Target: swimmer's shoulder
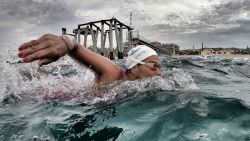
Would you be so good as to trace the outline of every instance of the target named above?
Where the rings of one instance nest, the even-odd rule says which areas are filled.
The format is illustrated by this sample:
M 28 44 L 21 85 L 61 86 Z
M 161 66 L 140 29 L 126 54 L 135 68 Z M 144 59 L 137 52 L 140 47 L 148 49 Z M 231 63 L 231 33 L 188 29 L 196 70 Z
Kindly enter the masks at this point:
M 125 72 L 124 69 L 118 67 L 114 69 L 113 69 L 108 72 L 107 72 L 104 74 L 100 75 L 100 78 L 97 79 L 97 82 L 111 83 L 119 80 L 123 80 L 125 76 Z

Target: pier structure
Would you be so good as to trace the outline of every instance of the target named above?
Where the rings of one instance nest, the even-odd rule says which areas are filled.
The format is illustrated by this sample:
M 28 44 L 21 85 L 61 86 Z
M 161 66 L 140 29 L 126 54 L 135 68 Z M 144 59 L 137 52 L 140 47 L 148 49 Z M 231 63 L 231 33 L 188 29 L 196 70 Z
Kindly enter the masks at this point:
M 131 44 L 134 45 L 145 45 L 153 49 L 157 52 L 158 55 L 169 55 L 169 53 L 168 48 L 166 48 L 159 46 L 155 45 L 154 42 L 151 41 L 147 39 L 139 34 L 139 31 L 132 31 L 131 34 L 131 42 L 132 40 Z
M 109 53 L 108 55 L 111 60 L 115 59 L 114 58 L 114 50 L 113 41 L 114 39 L 113 34 L 114 32 L 118 52 L 117 57 L 118 55 L 118 59 L 122 59 L 124 56 L 124 45 L 123 40 L 124 30 L 127 30 L 128 36 L 128 48 L 131 48 L 131 39 L 130 34 L 133 29 L 129 26 L 121 22 L 115 18 L 111 18 L 113 19 L 95 21 L 82 24 L 79 24 L 77 28 L 72 30 L 74 34 L 72 34 L 79 43 L 81 42 L 81 36 L 84 36 L 83 40 L 83 46 L 87 48 L 87 42 L 88 36 L 92 36 L 91 37 L 93 45 L 92 51 L 97 52 L 97 48 L 98 36 L 100 34 L 101 55 L 104 55 L 106 40 L 108 36 L 109 39 Z M 65 29 L 63 29 L 63 34 L 67 34 Z
M 88 36 L 91 36 L 91 38 L 93 45 L 90 49 L 95 52 L 99 52 L 102 55 L 112 60 L 115 58 L 116 54 L 118 59 L 123 59 L 124 56 L 126 56 L 128 51 L 133 47 L 137 45 L 145 45 L 152 48 L 153 49 L 160 55 L 169 55 L 169 50 L 166 48 L 157 46 L 155 44 L 139 34 L 139 31 L 134 31 L 134 30 L 131 26 L 131 22 L 129 26 L 121 22 L 115 18 L 111 18 L 111 19 L 95 21 L 82 24 L 78 24 L 77 28 L 73 29 L 73 34 L 69 34 L 66 32 L 66 28 L 62 28 L 62 35 L 69 35 L 74 36 L 77 42 L 80 43 L 83 35 L 83 43 L 82 43 L 84 47 L 87 47 Z M 105 46 L 107 38 L 108 38 L 109 46 L 108 53 L 105 47 Z M 123 41 L 125 32 L 127 36 L 127 41 Z M 114 48 L 114 39 L 113 35 L 115 35 L 116 51 Z M 98 40 L 100 37 L 100 47 L 97 47 Z M 124 32 L 124 30 L 128 30 L 126 31 Z

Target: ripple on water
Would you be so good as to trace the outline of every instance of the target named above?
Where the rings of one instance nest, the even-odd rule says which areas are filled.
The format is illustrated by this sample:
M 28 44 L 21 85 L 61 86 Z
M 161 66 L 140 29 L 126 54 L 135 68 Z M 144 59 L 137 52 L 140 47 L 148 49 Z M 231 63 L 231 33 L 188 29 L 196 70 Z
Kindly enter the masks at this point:
M 190 140 L 194 141 L 207 140 L 224 140 L 228 141 L 241 140 L 249 140 L 250 134 L 250 114 L 248 98 L 249 94 L 249 89 L 248 85 L 250 82 L 248 77 L 249 71 L 249 60 L 214 58 L 179 58 L 174 59 L 161 57 L 162 65 L 162 77 L 156 77 L 106 86 L 102 86 L 109 89 L 102 95 L 92 95 L 94 90 L 89 81 L 94 79 L 93 73 L 87 70 L 65 58 L 56 63 L 46 67 L 38 69 L 36 65 L 32 64 L 8 63 L 1 63 L 5 71 L 1 74 L 0 93 L 0 140 L 95 140 L 141 140 L 145 141 L 160 140 Z M 47 95 L 47 99 L 43 98 Z

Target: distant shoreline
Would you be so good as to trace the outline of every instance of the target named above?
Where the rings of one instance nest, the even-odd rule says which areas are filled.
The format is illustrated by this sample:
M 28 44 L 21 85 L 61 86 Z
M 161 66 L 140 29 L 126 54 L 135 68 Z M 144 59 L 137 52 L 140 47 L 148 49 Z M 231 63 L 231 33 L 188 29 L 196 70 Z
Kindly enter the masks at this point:
M 206 55 L 208 56 L 200 55 L 180 55 L 177 54 L 172 56 L 173 57 L 218 57 L 233 58 L 250 58 L 250 54 L 245 55 L 239 54 L 224 55 Z

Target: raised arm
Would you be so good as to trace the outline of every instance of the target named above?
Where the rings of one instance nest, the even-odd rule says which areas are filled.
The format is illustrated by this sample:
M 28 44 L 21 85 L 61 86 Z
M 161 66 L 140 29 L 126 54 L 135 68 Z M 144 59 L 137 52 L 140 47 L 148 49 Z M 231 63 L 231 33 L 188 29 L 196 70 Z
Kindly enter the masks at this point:
M 47 34 L 36 40 L 33 40 L 23 44 L 19 47 L 19 51 L 18 56 L 22 58 L 24 63 L 28 63 L 37 60 L 39 60 L 38 65 L 39 63 L 39 66 L 48 64 L 55 61 L 61 57 L 68 53 L 69 55 L 80 63 L 85 65 L 93 70 L 96 74 L 96 78 L 98 82 L 108 82 L 106 83 L 112 82 L 119 79 L 120 71 L 121 71 L 119 67 L 115 65 L 112 61 L 104 57 L 85 48 L 81 45 L 75 41 L 72 40 L 65 36 L 59 36 L 48 34 Z

